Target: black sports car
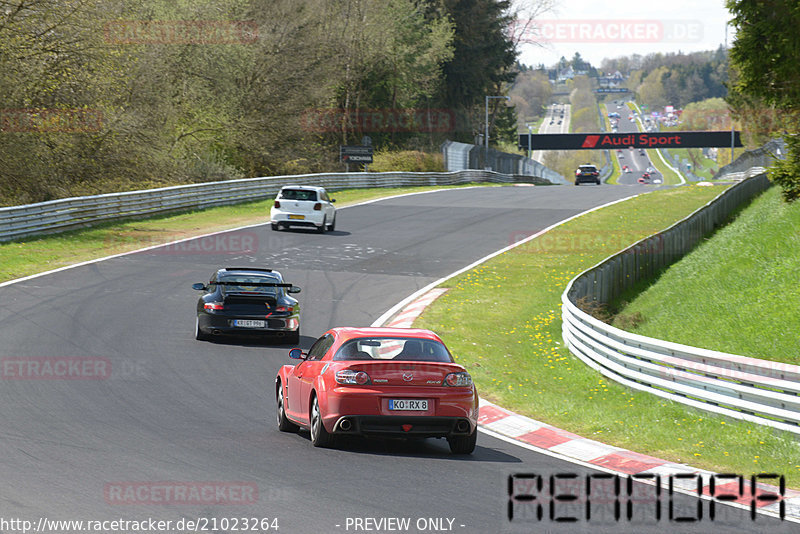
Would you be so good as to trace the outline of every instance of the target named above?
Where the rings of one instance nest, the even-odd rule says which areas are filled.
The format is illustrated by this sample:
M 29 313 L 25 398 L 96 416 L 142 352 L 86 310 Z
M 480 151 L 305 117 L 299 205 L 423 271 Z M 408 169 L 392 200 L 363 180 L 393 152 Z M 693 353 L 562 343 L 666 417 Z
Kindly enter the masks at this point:
M 277 335 L 287 343 L 298 344 L 300 335 L 299 314 L 299 302 L 288 294 L 300 293 L 300 288 L 284 282 L 281 273 L 268 269 L 227 267 L 219 270 L 212 276 L 208 284 L 198 283 L 193 284 L 193 289 L 206 292 L 198 299 L 195 337 L 199 340 L 206 340 L 216 335 L 228 334 L 239 335 Z

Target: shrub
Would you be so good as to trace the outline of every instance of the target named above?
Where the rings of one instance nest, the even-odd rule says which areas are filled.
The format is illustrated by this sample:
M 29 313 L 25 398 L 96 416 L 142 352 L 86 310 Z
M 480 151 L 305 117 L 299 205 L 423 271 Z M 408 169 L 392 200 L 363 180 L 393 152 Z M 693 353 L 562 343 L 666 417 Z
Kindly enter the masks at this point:
M 408 151 L 384 151 L 376 153 L 373 158 L 373 162 L 369 167 L 369 171 L 380 172 L 398 171 L 411 172 L 445 172 L 443 157 L 442 153 L 428 153 L 420 151 Z
M 796 134 L 788 134 L 784 136 L 787 152 L 785 160 L 777 160 L 769 169 L 768 174 L 770 179 L 782 188 L 782 197 L 787 202 L 792 202 L 800 198 L 800 135 Z

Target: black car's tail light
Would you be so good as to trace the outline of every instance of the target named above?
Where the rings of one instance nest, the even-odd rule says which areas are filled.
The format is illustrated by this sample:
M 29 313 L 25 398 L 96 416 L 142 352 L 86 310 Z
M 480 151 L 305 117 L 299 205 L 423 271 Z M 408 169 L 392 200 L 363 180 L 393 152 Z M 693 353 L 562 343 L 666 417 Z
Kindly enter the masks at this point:
M 294 307 L 290 306 L 277 306 L 274 311 L 277 312 L 287 312 L 291 313 L 294 311 Z
M 336 382 L 340 384 L 359 385 L 365 385 L 371 382 L 369 375 L 363 371 L 357 371 L 349 369 L 345 369 L 336 372 L 335 377 Z
M 223 310 L 224 306 L 222 302 L 206 302 L 204 305 L 204 309 L 207 310 Z

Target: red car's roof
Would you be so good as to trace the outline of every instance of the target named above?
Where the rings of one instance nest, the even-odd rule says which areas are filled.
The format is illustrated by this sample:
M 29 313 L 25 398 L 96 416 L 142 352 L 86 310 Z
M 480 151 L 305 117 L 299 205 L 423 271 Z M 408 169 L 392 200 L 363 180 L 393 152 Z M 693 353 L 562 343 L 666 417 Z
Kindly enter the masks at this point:
M 330 330 L 339 338 L 344 340 L 362 337 L 404 337 L 435 340 L 441 341 L 437 334 L 429 330 L 423 329 L 397 328 L 383 327 L 337 327 Z

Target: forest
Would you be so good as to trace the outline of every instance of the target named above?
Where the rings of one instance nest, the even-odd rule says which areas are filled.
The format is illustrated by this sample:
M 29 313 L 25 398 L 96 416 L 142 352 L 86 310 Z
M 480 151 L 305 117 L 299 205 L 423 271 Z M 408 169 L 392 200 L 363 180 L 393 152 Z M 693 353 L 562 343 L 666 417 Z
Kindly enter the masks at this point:
M 506 29 L 522 8 L 505 0 L 0 0 L 0 205 L 14 205 L 65 197 L 234 178 L 344 170 L 338 160 L 338 145 L 359 143 L 367 135 L 377 150 L 405 149 L 435 151 L 446 138 L 471 142 L 483 128 L 484 95 L 501 94 L 516 75 L 516 43 Z M 506 106 L 492 100 L 492 127 L 496 111 Z

